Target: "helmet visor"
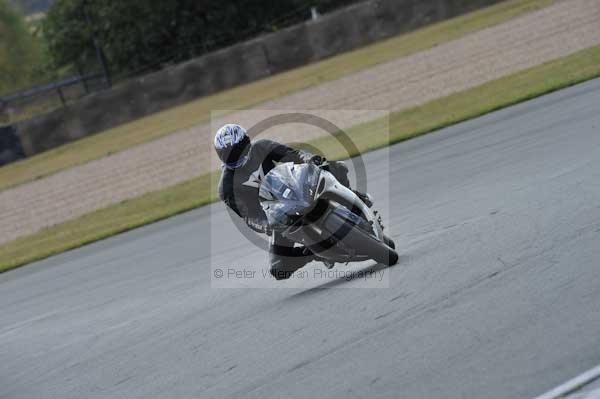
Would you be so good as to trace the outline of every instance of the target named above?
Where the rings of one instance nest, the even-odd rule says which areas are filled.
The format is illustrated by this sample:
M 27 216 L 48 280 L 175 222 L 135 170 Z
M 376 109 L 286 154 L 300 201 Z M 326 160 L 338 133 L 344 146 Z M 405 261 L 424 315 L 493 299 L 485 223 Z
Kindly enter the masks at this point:
M 246 162 L 248 153 L 250 148 L 250 140 L 248 136 L 243 136 L 240 141 L 219 147 L 215 146 L 218 155 L 221 160 L 227 167 L 235 169 L 241 166 Z
M 245 155 L 243 156 L 242 156 L 235 161 L 227 162 L 225 162 L 225 166 L 230 169 L 235 169 L 241 167 L 245 164 L 248 159 L 248 157 L 249 156 Z

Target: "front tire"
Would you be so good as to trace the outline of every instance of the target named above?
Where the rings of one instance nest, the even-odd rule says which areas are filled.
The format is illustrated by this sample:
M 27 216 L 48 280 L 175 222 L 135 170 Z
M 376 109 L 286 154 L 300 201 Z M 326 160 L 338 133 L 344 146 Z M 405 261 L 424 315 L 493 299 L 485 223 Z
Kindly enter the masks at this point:
M 389 266 L 396 264 L 398 262 L 399 256 L 393 248 L 380 241 L 357 226 L 348 222 L 348 221 L 333 213 L 330 217 L 339 218 L 337 225 L 342 225 L 343 227 L 336 230 L 333 234 L 336 240 L 340 241 L 346 246 L 355 250 L 358 255 L 365 255 L 379 263 Z M 384 235 L 384 241 L 387 239 Z M 390 240 L 391 244 L 394 242 Z
M 384 242 L 387 246 L 393 249 L 395 249 L 395 244 L 393 240 L 391 238 L 384 234 L 383 236 Z

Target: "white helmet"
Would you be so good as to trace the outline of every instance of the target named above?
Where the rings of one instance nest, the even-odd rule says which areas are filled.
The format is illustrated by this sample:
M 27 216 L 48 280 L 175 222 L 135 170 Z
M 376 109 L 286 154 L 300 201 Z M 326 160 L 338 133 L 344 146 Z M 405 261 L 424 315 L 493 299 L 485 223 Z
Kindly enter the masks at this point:
M 226 124 L 217 131 L 214 141 L 214 146 L 217 153 L 222 162 L 229 168 L 233 169 L 238 168 L 244 165 L 248 158 L 248 152 L 251 144 L 249 136 L 244 128 L 237 124 Z

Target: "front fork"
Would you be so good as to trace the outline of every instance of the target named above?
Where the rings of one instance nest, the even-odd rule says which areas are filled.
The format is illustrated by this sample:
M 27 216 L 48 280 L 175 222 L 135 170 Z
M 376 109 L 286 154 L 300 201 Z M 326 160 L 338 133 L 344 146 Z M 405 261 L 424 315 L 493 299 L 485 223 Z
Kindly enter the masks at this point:
M 326 171 L 322 171 L 321 174 L 328 174 L 331 176 L 322 176 L 321 179 L 325 179 L 326 184 L 324 189 L 320 196 L 325 196 L 334 200 L 339 197 L 342 201 L 355 207 L 359 210 L 368 222 L 372 225 L 374 234 L 378 240 L 383 241 L 383 231 L 381 223 L 379 223 L 381 217 L 376 216 L 372 210 L 351 190 L 340 183 L 339 183 L 331 173 Z

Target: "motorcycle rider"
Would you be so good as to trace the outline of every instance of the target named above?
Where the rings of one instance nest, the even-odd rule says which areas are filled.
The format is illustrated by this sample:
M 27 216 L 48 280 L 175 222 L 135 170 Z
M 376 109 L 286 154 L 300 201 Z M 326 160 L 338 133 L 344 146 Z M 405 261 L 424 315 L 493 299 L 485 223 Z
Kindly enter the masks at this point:
M 248 226 L 255 231 L 270 235 L 270 273 L 278 280 L 287 279 L 297 270 L 313 260 L 314 256 L 308 248 L 294 246 L 294 242 L 287 239 L 277 232 L 270 230 L 267 218 L 260 204 L 258 192 L 262 179 L 276 164 L 285 162 L 304 163 L 312 162 L 319 166 L 324 160 L 321 156 L 298 150 L 270 140 L 258 140 L 253 144 L 244 128 L 236 124 L 226 124 L 217 131 L 214 141 L 214 147 L 222 163 L 222 173 L 219 185 L 219 195 L 222 201 L 234 212 L 245 221 Z M 329 170 L 338 180 L 342 184 L 349 188 L 348 170 L 344 163 L 329 161 Z M 369 195 L 354 191 L 367 206 L 373 206 Z M 325 263 L 329 268 L 334 265 Z

